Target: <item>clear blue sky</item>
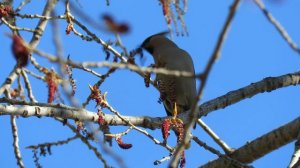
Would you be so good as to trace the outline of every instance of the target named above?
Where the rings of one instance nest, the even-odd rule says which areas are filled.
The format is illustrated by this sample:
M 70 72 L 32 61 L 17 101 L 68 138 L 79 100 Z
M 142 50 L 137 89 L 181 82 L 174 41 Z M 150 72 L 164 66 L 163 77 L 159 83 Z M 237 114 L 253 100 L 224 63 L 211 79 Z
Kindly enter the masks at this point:
M 223 49 L 221 58 L 216 63 L 210 75 L 203 97 L 204 102 L 222 95 L 232 90 L 240 88 L 269 76 L 276 76 L 299 71 L 300 57 L 286 43 L 257 7 L 248 0 L 243 2 L 237 12 Z M 276 128 L 290 121 L 299 116 L 299 98 L 300 88 L 293 86 L 268 93 L 260 94 L 224 109 L 212 113 L 202 119 L 232 148 L 238 148 L 247 142 Z M 182 48 L 189 52 L 194 61 L 196 72 L 201 72 L 213 50 L 216 40 L 227 15 L 229 7 L 233 0 L 227 1 L 212 0 L 210 1 L 189 1 L 187 13 L 185 19 L 189 34 L 189 37 L 176 37 L 175 42 Z M 104 13 L 112 14 L 118 21 L 127 21 L 131 27 L 131 32 L 127 35 L 122 36 L 123 43 L 130 50 L 135 48 L 148 36 L 167 29 L 161 8 L 156 0 L 138 1 L 111 1 L 111 6 L 106 6 L 104 0 L 87 2 L 79 1 L 82 6 L 82 10 L 101 23 L 99 16 Z M 111 76 L 101 88 L 102 92 L 107 90 L 109 103 L 123 115 L 129 115 L 166 116 L 162 105 L 157 103 L 160 94 L 152 87 L 146 89 L 142 80 L 138 75 L 127 70 L 119 70 Z M 20 143 L 24 163 L 28 167 L 34 167 L 33 153 L 24 147 L 34 144 L 65 139 L 74 135 L 69 130 L 50 118 L 19 118 L 17 122 L 19 127 Z M 114 142 L 113 150 L 122 157 L 128 167 L 154 167 L 154 161 L 168 155 L 167 151 L 156 145 L 146 137 L 132 130 L 123 140 L 134 145 L 131 150 L 121 150 Z M 40 157 L 40 162 L 45 168 L 56 167 L 102 167 L 100 162 L 87 147 L 77 140 L 67 145 L 52 148 L 52 156 Z M 79 61 L 103 61 L 105 56 L 100 45 L 93 42 L 84 42 L 73 34 L 66 36 L 64 32 L 66 25 L 65 21 L 59 21 L 65 56 L 70 54 L 72 59 Z M 286 29 L 297 44 L 300 45 L 300 21 L 300 0 L 286 0 L 279 3 L 266 2 L 267 7 Z M 12 137 L 9 116 L 0 116 L 0 167 L 11 168 L 16 167 L 12 144 Z M 293 142 L 254 162 L 254 166 L 259 168 L 270 167 L 287 167 L 293 151 Z M 13 67 L 15 63 L 10 50 L 10 40 L 3 34 L 9 30 L 3 24 L 0 28 L 1 45 L 0 80 L 1 84 Z M 195 167 L 217 157 L 192 142 L 192 146 L 187 152 L 187 167 Z M 97 78 L 74 69 L 74 75 L 78 86 L 77 97 L 81 102 L 90 94 L 87 85 L 96 82 Z M 42 102 L 47 102 L 47 89 L 45 84 L 30 77 L 34 89 L 33 92 L 38 100 Z M 49 26 L 38 48 L 54 54 L 51 29 Z M 20 13 L 42 13 L 42 4 L 38 1 L 33 1 Z M 199 127 L 193 133 L 209 145 L 219 148 Z M 92 29 L 101 38 L 105 40 L 114 39 L 114 36 Z M 23 21 L 18 19 L 21 26 L 33 27 L 37 21 Z M 118 168 L 118 164 L 107 155 L 104 155 L 110 165 Z M 51 65 L 43 59 L 36 56 L 42 65 L 56 68 L 56 65 Z M 162 139 L 160 130 L 148 131 L 157 138 Z M 126 131 L 126 127 L 112 127 L 112 132 Z M 64 10 L 61 2 L 57 8 L 56 14 L 63 14 Z M 145 65 L 152 63 L 152 59 L 147 53 Z M 28 42 L 31 36 L 27 33 L 20 32 Z M 87 109 L 95 111 L 95 105 L 93 101 Z M 166 167 L 168 163 L 164 163 L 157 167 Z M 98 71 L 105 72 L 105 68 Z M 33 69 L 31 64 L 28 69 Z M 78 31 L 83 32 L 76 26 Z

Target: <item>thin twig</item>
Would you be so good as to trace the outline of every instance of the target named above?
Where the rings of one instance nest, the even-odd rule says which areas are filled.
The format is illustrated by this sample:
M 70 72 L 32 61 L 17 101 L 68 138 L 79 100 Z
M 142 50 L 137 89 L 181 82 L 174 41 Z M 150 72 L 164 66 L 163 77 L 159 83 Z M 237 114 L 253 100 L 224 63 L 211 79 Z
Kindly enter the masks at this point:
M 105 168 L 109 168 L 110 167 L 107 162 L 103 157 L 101 153 L 99 152 L 97 148 L 92 145 L 91 144 L 86 137 L 82 136 L 77 130 L 74 126 L 68 123 L 65 123 L 65 125 L 73 131 L 87 147 L 93 151 L 98 159 L 102 162 Z M 127 167 L 124 164 L 123 160 L 117 155 L 115 155 L 111 153 L 111 156 L 113 156 L 113 158 L 117 160 L 117 162 L 120 166 L 121 167 Z M 58 122 L 64 123 L 64 120 L 60 118 L 55 118 L 55 120 L 60 121 Z M 111 150 L 106 150 L 109 151 Z
M 280 23 L 280 22 L 276 20 L 276 19 L 265 7 L 264 3 L 260 0 L 254 0 L 255 4 L 260 8 L 263 13 L 267 18 L 269 21 L 276 29 L 287 43 L 293 50 L 299 54 L 300 54 L 300 49 L 297 45 L 292 39 L 289 35 L 287 31 L 285 29 Z
M 2 95 L 5 90 L 10 88 L 12 83 L 14 82 L 12 81 L 15 81 L 18 75 L 16 74 L 19 73 L 20 69 L 16 66 L 15 66 L 9 75 L 1 86 L 0 89 L 0 96 Z
M 17 13 L 14 15 L 23 19 L 27 18 L 28 19 L 42 19 L 47 20 L 62 19 L 66 19 L 66 16 L 65 15 L 51 16 L 45 16 L 37 14 L 23 14 Z
M 171 159 L 172 155 L 172 153 L 171 153 L 167 156 L 166 156 L 159 160 L 156 160 L 154 163 L 154 165 L 158 165 L 162 163 Z
M 36 29 L 24 28 L 25 27 L 22 28 L 15 26 L 9 23 L 9 22 L 5 20 L 6 19 L 2 17 L 1 20 L 1 21 L 13 31 L 23 31 L 32 32 L 36 32 Z
M 298 117 L 290 122 L 265 134 L 251 141 L 249 141 L 244 145 L 237 149 L 231 154 L 230 153 L 230 157 L 242 163 L 246 164 L 251 163 L 256 160 L 277 149 L 297 139 L 298 134 L 299 136 L 300 121 L 300 117 Z M 223 158 L 219 158 L 205 164 L 200 168 L 222 167 L 230 167 L 231 163 L 227 160 Z
M 32 91 L 33 91 L 31 87 L 31 85 L 27 75 L 25 71 L 22 69 L 21 72 L 21 74 L 24 80 L 26 89 L 27 89 L 27 94 L 30 99 L 31 102 L 37 102 L 37 101 L 34 96 Z
M 48 142 L 35 145 L 31 145 L 26 147 L 28 149 L 37 149 L 50 146 L 61 146 L 67 144 L 72 141 L 80 137 L 78 135 L 74 135 L 74 136 L 68 138 L 64 140 L 61 140 L 52 142 Z
M 64 63 L 62 64 L 66 64 L 70 65 L 75 68 L 80 69 L 81 69 L 94 75 L 100 78 L 102 77 L 102 75 L 86 67 L 83 67 L 83 65 L 77 64 L 70 60 L 65 60 L 61 59 L 60 62 Z M 55 62 L 59 62 L 59 59 L 53 55 L 47 53 L 36 49 L 32 49 L 34 53 L 35 53 L 49 60 L 50 61 Z M 37 63 L 35 59 L 32 57 L 31 56 L 31 61 L 35 63 L 35 65 L 37 65 L 36 62 Z M 41 68 L 38 66 L 35 66 L 39 69 Z
M 45 81 L 45 77 L 43 76 L 39 76 L 41 75 L 36 74 L 28 69 L 24 68 L 23 69 L 24 71 L 33 77 L 39 80 L 44 81 Z
M 97 83 L 93 85 L 95 85 L 99 88 L 101 85 L 105 80 L 107 78 L 113 73 L 116 71 L 116 68 L 110 68 L 107 72 L 107 73 L 101 76 L 100 80 L 96 82 Z M 91 99 L 91 98 L 92 97 L 88 96 L 85 101 L 85 102 L 82 103 L 82 108 L 85 108 L 89 103 Z
M 108 104 L 108 101 L 106 104 L 106 108 L 116 115 L 117 116 L 122 120 L 132 127 L 135 130 L 145 135 L 146 136 L 156 144 L 161 146 L 165 148 L 169 151 L 172 152 L 174 149 L 167 144 L 163 142 L 161 142 L 154 137 L 145 130 L 142 129 L 138 127 L 133 124 L 119 113 L 119 112 L 114 109 Z
M 104 61 L 102 62 L 87 62 L 77 63 L 70 60 L 62 60 L 64 59 L 60 60 L 62 63 L 70 65 L 75 68 L 81 69 L 86 71 L 87 67 L 95 68 L 104 67 L 115 68 L 124 69 L 128 69 L 136 72 L 140 74 L 147 73 L 153 73 L 167 75 L 179 77 L 198 77 L 198 76 L 186 71 L 170 70 L 163 68 L 143 67 L 128 63 L 121 63 Z M 33 49 L 33 52 L 39 55 L 48 59 L 49 61 L 54 62 L 59 62 L 58 58 L 52 55 L 36 49 Z
M 93 40 L 105 47 L 105 48 L 111 52 L 123 62 L 127 62 L 127 59 L 121 55 L 118 51 L 113 48 L 105 42 L 99 38 L 93 33 L 85 26 L 81 23 L 75 18 L 74 17 L 72 18 L 75 24 L 77 25 L 87 33 L 92 39 Z
M 220 158 L 223 158 L 229 162 L 230 162 L 231 165 L 235 165 L 236 167 L 243 168 L 254 168 L 251 166 L 249 166 L 243 163 L 239 162 L 239 161 L 229 157 L 229 156 L 221 154 L 220 152 L 212 147 L 209 146 L 205 143 L 201 141 L 198 137 L 194 136 L 192 138 L 197 144 L 201 146 L 205 149 L 216 155 Z
M 23 1 L 22 1 L 18 7 L 17 7 L 15 11 L 16 13 L 20 11 L 23 7 L 29 3 L 30 3 L 30 0 L 25 0 Z
M 131 125 L 129 128 L 124 131 L 120 133 L 114 134 L 105 134 L 105 136 L 115 138 L 117 138 L 128 134 L 133 128 Z
M 197 122 L 208 135 L 221 147 L 226 154 L 229 154 L 234 150 L 230 148 L 225 142 L 221 140 L 217 134 L 211 129 L 210 130 L 209 126 L 200 119 L 198 119 Z
M 19 146 L 19 140 L 18 129 L 16 121 L 16 116 L 10 116 L 11 121 L 11 125 L 13 138 L 13 144 L 15 157 L 17 161 L 17 165 L 21 168 L 25 168 L 24 164 L 22 160 L 21 152 Z M 8 90 L 6 90 L 6 97 L 10 99 L 11 99 L 11 96 Z
M 25 168 L 24 164 L 22 160 L 21 152 L 19 146 L 19 142 L 18 129 L 16 123 L 16 116 L 12 116 L 10 117 L 11 119 L 11 124 L 13 139 L 13 143 L 14 151 L 18 166 L 21 168 Z

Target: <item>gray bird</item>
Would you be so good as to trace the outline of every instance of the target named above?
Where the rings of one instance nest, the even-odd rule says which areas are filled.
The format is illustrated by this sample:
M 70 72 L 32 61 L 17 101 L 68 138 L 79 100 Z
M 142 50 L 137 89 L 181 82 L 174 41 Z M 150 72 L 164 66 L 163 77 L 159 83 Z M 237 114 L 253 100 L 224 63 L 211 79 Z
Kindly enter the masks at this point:
M 170 70 L 174 70 L 185 71 L 195 74 L 193 61 L 189 54 L 185 51 L 181 49 L 173 42 L 166 37 L 167 32 L 163 32 L 151 36 L 144 40 L 141 47 L 147 51 L 153 56 L 156 67 L 165 68 Z M 166 111 L 168 116 L 173 116 L 174 105 L 176 101 L 177 110 L 178 114 L 186 111 L 190 109 L 195 102 L 196 98 L 196 82 L 194 78 L 183 77 L 179 77 L 157 74 L 156 79 L 160 93 L 160 97 L 163 102 Z

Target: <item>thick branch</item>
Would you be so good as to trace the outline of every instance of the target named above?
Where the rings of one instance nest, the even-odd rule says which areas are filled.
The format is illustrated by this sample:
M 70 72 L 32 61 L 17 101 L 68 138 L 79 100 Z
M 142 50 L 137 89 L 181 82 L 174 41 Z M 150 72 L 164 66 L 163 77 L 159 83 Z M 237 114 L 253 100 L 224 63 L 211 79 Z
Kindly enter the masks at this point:
M 35 48 L 38 44 L 42 36 L 48 22 L 48 20 L 47 19 L 43 19 L 41 18 L 38 23 L 35 29 L 36 31 L 33 35 L 31 40 L 30 43 L 29 43 L 32 48 Z M 57 2 L 57 0 L 48 0 L 48 1 L 44 8 L 42 16 L 43 15 L 45 17 L 49 17 Z
M 0 115 L 13 115 L 25 117 L 35 116 L 40 117 L 44 116 L 49 117 L 57 117 L 67 119 L 71 119 L 83 121 L 98 122 L 98 116 L 96 112 L 89 111 L 84 109 L 74 108 L 65 107 L 60 105 L 50 105 L 43 103 L 28 103 L 21 101 L 11 100 L 13 99 L 0 98 L 0 102 L 8 102 L 15 105 L 24 105 L 19 107 L 15 106 L 10 106 L 0 105 Z M 145 117 L 141 117 L 121 116 L 125 119 L 135 125 L 153 129 L 160 127 L 163 118 L 156 117 L 158 118 Z M 104 117 L 106 122 L 110 125 L 127 125 L 129 124 L 115 115 L 106 114 Z
M 256 160 L 274 150 L 289 143 L 297 138 L 299 132 L 300 126 L 300 117 L 298 117 L 298 118 L 285 125 L 278 128 L 248 143 L 236 150 L 230 155 L 228 156 L 243 163 L 247 164 L 252 162 Z M 212 161 L 207 164 L 202 166 L 202 168 L 209 168 L 222 167 L 224 168 L 233 166 L 226 160 L 222 158 L 219 158 L 219 159 Z
M 282 76 L 276 77 L 269 77 L 255 83 L 253 83 L 245 87 L 230 92 L 224 95 L 214 99 L 202 104 L 199 108 L 200 110 L 199 115 L 202 116 L 206 115 L 211 112 L 216 110 L 221 109 L 238 102 L 251 97 L 260 93 L 269 92 L 281 88 L 293 85 L 298 85 L 300 82 L 300 72 L 294 72 L 296 73 L 287 74 Z M 53 116 L 62 118 L 77 119 L 82 121 L 86 121 L 97 122 L 99 116 L 94 112 L 83 109 L 71 107 L 64 105 L 59 104 L 55 105 L 44 103 L 32 103 L 4 98 L 0 98 L 0 103 L 9 103 L 13 105 L 26 105 L 21 107 L 0 105 L 0 115 L 18 115 L 26 117 L 33 116 Z M 125 116 L 121 116 L 136 126 L 139 126 L 152 129 L 155 129 L 160 127 L 164 117 L 151 117 L 143 116 L 137 117 Z M 106 114 L 105 117 L 106 122 L 110 125 L 128 125 L 128 124 L 115 115 Z M 188 116 L 188 113 L 182 113 L 179 117 L 185 121 Z
M 281 88 L 293 85 L 298 85 L 300 82 L 300 71 L 297 72 L 288 74 L 277 77 L 269 77 L 265 78 L 259 82 L 253 83 L 245 87 L 229 92 L 226 94 L 215 99 L 214 99 L 202 104 L 199 108 L 200 108 L 200 117 L 205 116 L 209 113 L 216 110 L 224 108 L 228 106 L 236 103 L 247 98 L 250 98 L 260 93 L 269 92 Z

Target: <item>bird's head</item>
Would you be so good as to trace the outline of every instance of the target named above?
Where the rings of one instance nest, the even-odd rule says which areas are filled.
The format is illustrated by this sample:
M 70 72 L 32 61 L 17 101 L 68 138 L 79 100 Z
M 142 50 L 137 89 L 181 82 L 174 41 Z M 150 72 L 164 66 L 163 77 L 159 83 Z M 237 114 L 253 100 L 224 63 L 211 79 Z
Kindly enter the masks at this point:
M 152 35 L 144 40 L 140 47 L 144 49 L 152 55 L 153 55 L 154 51 L 159 48 L 162 47 L 176 47 L 178 46 L 166 37 L 166 36 L 169 32 L 167 31 Z

